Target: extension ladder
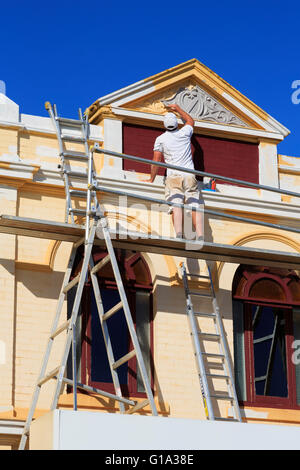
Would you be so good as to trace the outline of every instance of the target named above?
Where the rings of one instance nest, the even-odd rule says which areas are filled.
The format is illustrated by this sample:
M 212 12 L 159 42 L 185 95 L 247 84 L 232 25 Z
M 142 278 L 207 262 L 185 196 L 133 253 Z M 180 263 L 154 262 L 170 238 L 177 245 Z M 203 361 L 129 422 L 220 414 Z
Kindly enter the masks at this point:
M 180 268 L 184 286 L 186 301 L 186 308 L 189 321 L 190 334 L 192 341 L 201 391 L 206 417 L 210 420 L 233 421 L 242 421 L 231 368 L 230 361 L 229 351 L 222 320 L 217 301 L 210 268 L 206 262 L 208 275 L 194 274 L 186 271 L 184 263 L 180 263 Z M 214 400 L 226 400 L 232 403 L 234 413 L 234 417 L 230 418 L 216 417 L 213 405 Z M 188 277 L 201 279 L 205 279 L 209 280 L 210 294 L 192 291 L 190 291 Z M 209 313 L 195 312 L 192 300 L 194 296 L 205 298 L 211 300 L 213 312 Z M 202 331 L 199 327 L 197 318 L 205 318 L 213 321 L 214 329 L 214 333 Z M 227 394 L 214 392 L 213 379 L 225 380 L 227 387 Z M 204 351 L 200 344 L 204 341 L 211 341 L 218 345 L 218 353 Z M 217 365 L 222 367 L 223 374 L 213 374 L 208 372 L 209 368 L 213 366 L 208 363 L 209 358 L 219 361 Z
M 60 293 L 56 310 L 38 378 L 35 387 L 27 419 L 23 431 L 19 447 L 20 451 L 25 448 L 30 429 L 42 386 L 52 379 L 56 380 L 55 388 L 51 406 L 51 411 L 57 408 L 59 398 L 66 384 L 73 386 L 73 409 L 77 410 L 77 388 L 116 400 L 119 405 L 120 412 L 130 414 L 150 405 L 152 415 L 157 416 L 157 411 L 149 379 L 135 329 L 125 290 L 111 239 L 107 221 L 93 190 L 95 179 L 93 152 L 89 151 L 88 138 L 89 125 L 87 119 L 83 117 L 79 110 L 79 120 L 67 119 L 58 117 L 56 107 L 52 107 L 50 103 L 45 103 L 55 127 L 58 139 L 61 162 L 61 169 L 64 179 L 66 195 L 66 211 L 65 220 L 74 222 L 74 214 L 85 216 L 85 238 L 73 244 Z M 89 275 L 91 280 L 111 373 L 115 395 L 78 382 L 77 377 L 76 352 L 76 326 L 84 285 Z M 147 399 L 140 402 L 123 397 L 118 376 L 118 368 L 135 356 L 136 358 Z M 113 353 L 112 342 L 108 329 L 107 321 L 114 313 L 123 310 L 133 347 L 131 351 L 116 360 Z M 111 264 L 120 298 L 119 302 L 104 313 L 102 300 L 97 278 L 97 274 L 107 263 Z M 47 371 L 50 354 L 55 338 L 66 331 L 63 353 L 60 364 L 51 371 Z M 99 228 L 104 239 L 108 255 L 94 266 L 92 253 L 96 232 Z M 67 321 L 61 321 L 61 316 L 63 305 L 69 291 L 77 285 L 71 316 Z M 71 280 L 77 249 L 84 243 L 84 254 L 81 271 Z M 82 173 L 73 172 L 69 165 L 72 159 L 85 161 L 87 171 Z M 65 142 L 75 142 L 83 144 L 84 148 L 83 152 L 72 152 L 65 149 Z M 73 207 L 72 202 L 75 197 L 84 197 L 86 201 L 86 209 L 77 209 Z M 71 176 L 80 179 L 84 184 L 85 190 L 73 190 L 70 181 Z M 80 129 L 81 135 L 69 135 L 62 132 L 62 126 Z M 72 380 L 66 377 L 67 366 L 72 345 Z

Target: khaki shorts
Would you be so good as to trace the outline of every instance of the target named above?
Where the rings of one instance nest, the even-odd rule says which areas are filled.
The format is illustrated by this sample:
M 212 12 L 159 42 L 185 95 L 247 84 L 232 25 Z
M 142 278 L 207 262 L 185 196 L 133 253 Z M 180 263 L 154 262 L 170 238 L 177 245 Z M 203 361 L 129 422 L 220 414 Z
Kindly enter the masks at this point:
M 189 175 L 183 176 L 174 174 L 167 177 L 165 183 L 165 197 L 167 201 L 177 203 L 183 203 L 191 205 L 193 207 L 199 207 L 199 204 L 203 204 L 201 193 L 198 188 L 198 184 L 196 179 L 194 175 Z

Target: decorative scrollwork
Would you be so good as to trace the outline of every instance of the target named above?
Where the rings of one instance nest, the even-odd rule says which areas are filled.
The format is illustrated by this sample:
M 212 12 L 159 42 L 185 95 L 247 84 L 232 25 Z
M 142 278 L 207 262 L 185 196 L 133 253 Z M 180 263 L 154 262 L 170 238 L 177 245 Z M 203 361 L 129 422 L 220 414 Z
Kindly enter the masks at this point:
M 162 100 L 162 104 L 178 104 L 181 108 L 192 116 L 195 120 L 205 120 L 215 122 L 222 124 L 248 127 L 247 124 L 236 116 L 205 91 L 197 85 L 192 88 L 180 88 L 172 99 Z

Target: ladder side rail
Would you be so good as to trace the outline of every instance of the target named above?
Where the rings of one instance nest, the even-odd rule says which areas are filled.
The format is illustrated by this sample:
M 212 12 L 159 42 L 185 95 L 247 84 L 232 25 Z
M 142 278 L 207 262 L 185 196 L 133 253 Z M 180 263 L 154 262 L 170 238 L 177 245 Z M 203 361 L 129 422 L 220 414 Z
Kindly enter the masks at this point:
M 65 185 L 66 204 L 65 213 L 65 222 L 68 223 L 69 217 L 71 215 L 71 222 L 74 223 L 74 217 L 73 213 L 70 214 L 69 210 L 72 206 L 71 207 L 70 188 L 70 184 L 68 174 L 66 171 L 66 164 L 64 156 L 64 145 L 61 136 L 61 129 L 60 122 L 56 119 L 57 115 L 56 107 L 54 104 L 54 110 L 49 102 L 46 102 L 45 106 L 49 113 L 53 124 L 55 128 L 59 146 L 59 153 L 61 161 L 63 177 Z
M 60 122 L 56 119 L 57 115 L 56 105 L 54 105 L 54 113 L 50 104 L 48 111 L 50 112 L 52 121 L 55 127 L 59 145 L 59 150 L 62 167 L 63 178 L 65 183 L 66 206 L 65 211 L 65 222 L 68 222 L 70 216 L 71 216 L 71 222 L 74 223 L 74 216 L 72 213 L 70 214 L 69 209 L 72 207 L 70 193 L 70 183 L 68 174 L 66 171 L 66 162 L 64 156 L 64 145 L 61 136 L 62 135 Z
M 201 392 L 204 403 L 205 412 L 208 419 L 213 421 L 215 418 L 212 403 L 210 397 L 209 387 L 206 376 L 206 372 L 201 350 L 199 338 L 198 333 L 198 328 L 195 317 L 194 312 L 193 306 L 189 292 L 186 269 L 183 263 L 181 264 L 182 276 L 186 298 L 186 309 L 189 321 L 191 332 L 192 340 L 194 348 L 196 361 L 197 370 L 199 379 Z
M 97 308 L 100 324 L 102 329 L 104 342 L 105 342 L 108 359 L 109 364 L 116 395 L 122 398 L 121 388 L 117 371 L 113 369 L 112 365 L 115 363 L 115 360 L 113 352 L 112 345 L 108 328 L 106 321 L 103 321 L 104 310 L 99 286 L 97 276 L 90 271 L 91 278 L 94 291 Z M 119 401 L 120 412 L 123 413 L 125 412 L 125 408 L 123 403 Z M 91 270 L 94 265 L 93 261 L 91 256 L 90 265 Z
M 89 183 L 91 185 L 90 188 L 91 189 L 90 196 L 91 202 L 93 199 L 94 208 L 93 208 L 96 212 L 99 207 L 99 203 L 95 189 L 97 185 L 96 168 L 95 166 L 94 155 L 92 148 L 93 147 L 89 147 L 88 140 L 90 127 L 88 127 L 87 133 L 86 136 L 86 148 L 87 154 L 89 157 L 89 165 L 91 165 L 91 169 L 89 170 L 91 175 L 91 179 Z M 91 206 L 90 204 L 90 208 L 91 210 Z M 86 118 L 87 120 L 87 115 Z M 89 189 L 89 184 L 88 187 Z
M 227 383 L 228 394 L 233 398 L 233 405 L 235 412 L 235 417 L 238 421 L 242 421 L 238 400 L 234 383 L 234 379 L 230 365 L 230 355 L 229 348 L 225 332 L 218 305 L 214 288 L 213 283 L 211 272 L 209 265 L 207 263 L 208 274 L 209 274 L 211 290 L 213 299 L 213 308 L 216 316 L 214 321 L 221 340 L 219 344 L 220 353 L 223 353 L 225 357 L 225 361 L 223 361 L 223 367 L 225 375 L 229 376 L 229 380 Z
M 39 383 L 43 378 L 45 374 L 49 359 L 54 339 L 52 335 L 56 330 L 58 325 L 61 314 L 62 309 L 65 298 L 64 288 L 68 283 L 71 275 L 74 262 L 78 245 L 76 242 L 73 246 L 69 259 L 67 268 L 65 274 L 60 293 L 55 314 L 53 320 L 51 328 L 51 333 L 49 337 L 44 355 L 42 360 L 42 364 L 34 390 L 28 415 L 26 420 L 21 439 L 19 447 L 19 450 L 23 450 L 25 447 L 27 439 L 27 433 L 29 432 L 29 428 L 33 418 L 34 413 L 38 400 L 41 389 Z
M 95 222 L 91 229 L 89 239 L 87 244 L 85 244 L 85 252 L 83 261 L 79 280 L 73 305 L 71 317 L 66 340 L 59 371 L 57 378 L 57 383 L 53 399 L 51 406 L 51 410 L 56 409 L 58 402 L 59 397 L 62 391 L 63 383 L 64 376 L 71 344 L 73 336 L 73 331 L 76 327 L 76 323 L 84 286 L 86 280 L 95 234 L 96 228 L 96 224 Z
M 148 375 L 145 366 L 141 350 L 136 334 L 127 298 L 125 291 L 117 262 L 109 233 L 106 219 L 102 216 L 100 220 L 107 249 L 111 259 L 111 263 L 120 297 L 123 304 L 123 308 L 128 328 L 135 351 L 138 364 L 141 374 L 143 382 L 145 389 L 153 415 L 156 416 L 158 415 L 157 409 L 154 400 Z
M 93 154 L 90 150 L 88 141 L 90 132 L 90 126 L 88 121 L 88 117 L 86 114 L 83 116 L 81 108 L 79 108 L 79 118 L 82 123 L 80 127 L 84 141 L 85 154 L 88 156 L 88 165 L 87 186 L 86 209 L 86 219 L 85 223 L 86 231 L 86 242 L 88 239 L 89 230 L 90 224 L 91 200 L 91 187 L 93 180 L 94 163 L 93 162 Z
M 93 176 L 93 153 L 90 151 L 88 151 L 88 176 L 87 191 L 86 210 L 85 231 L 85 237 L 87 241 L 89 234 L 90 221 L 91 203 L 92 192 Z

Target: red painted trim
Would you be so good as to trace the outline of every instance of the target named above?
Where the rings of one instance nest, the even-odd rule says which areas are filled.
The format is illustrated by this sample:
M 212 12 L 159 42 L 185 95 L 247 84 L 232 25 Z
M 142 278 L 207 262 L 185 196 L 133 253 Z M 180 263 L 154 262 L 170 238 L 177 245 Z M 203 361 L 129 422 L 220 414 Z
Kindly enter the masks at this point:
M 289 278 L 285 278 L 283 279 L 277 276 L 270 273 L 261 272 L 259 273 L 253 273 L 253 275 L 248 278 L 248 281 L 245 287 L 245 291 L 244 296 L 245 298 L 249 298 L 249 293 L 254 283 L 262 279 L 270 279 L 280 285 L 285 293 L 286 297 L 286 303 L 290 303 L 292 301 L 290 293 L 288 288 L 287 287 L 287 283 L 288 283 L 290 279 Z
M 296 306 L 294 307 L 300 306 L 300 302 L 287 302 L 276 300 L 276 303 L 274 303 L 274 300 L 270 300 L 263 298 L 247 297 L 234 295 L 233 298 L 235 300 L 242 300 L 246 302 L 256 304 L 258 301 L 260 305 L 271 306 L 279 306 L 283 307 Z

